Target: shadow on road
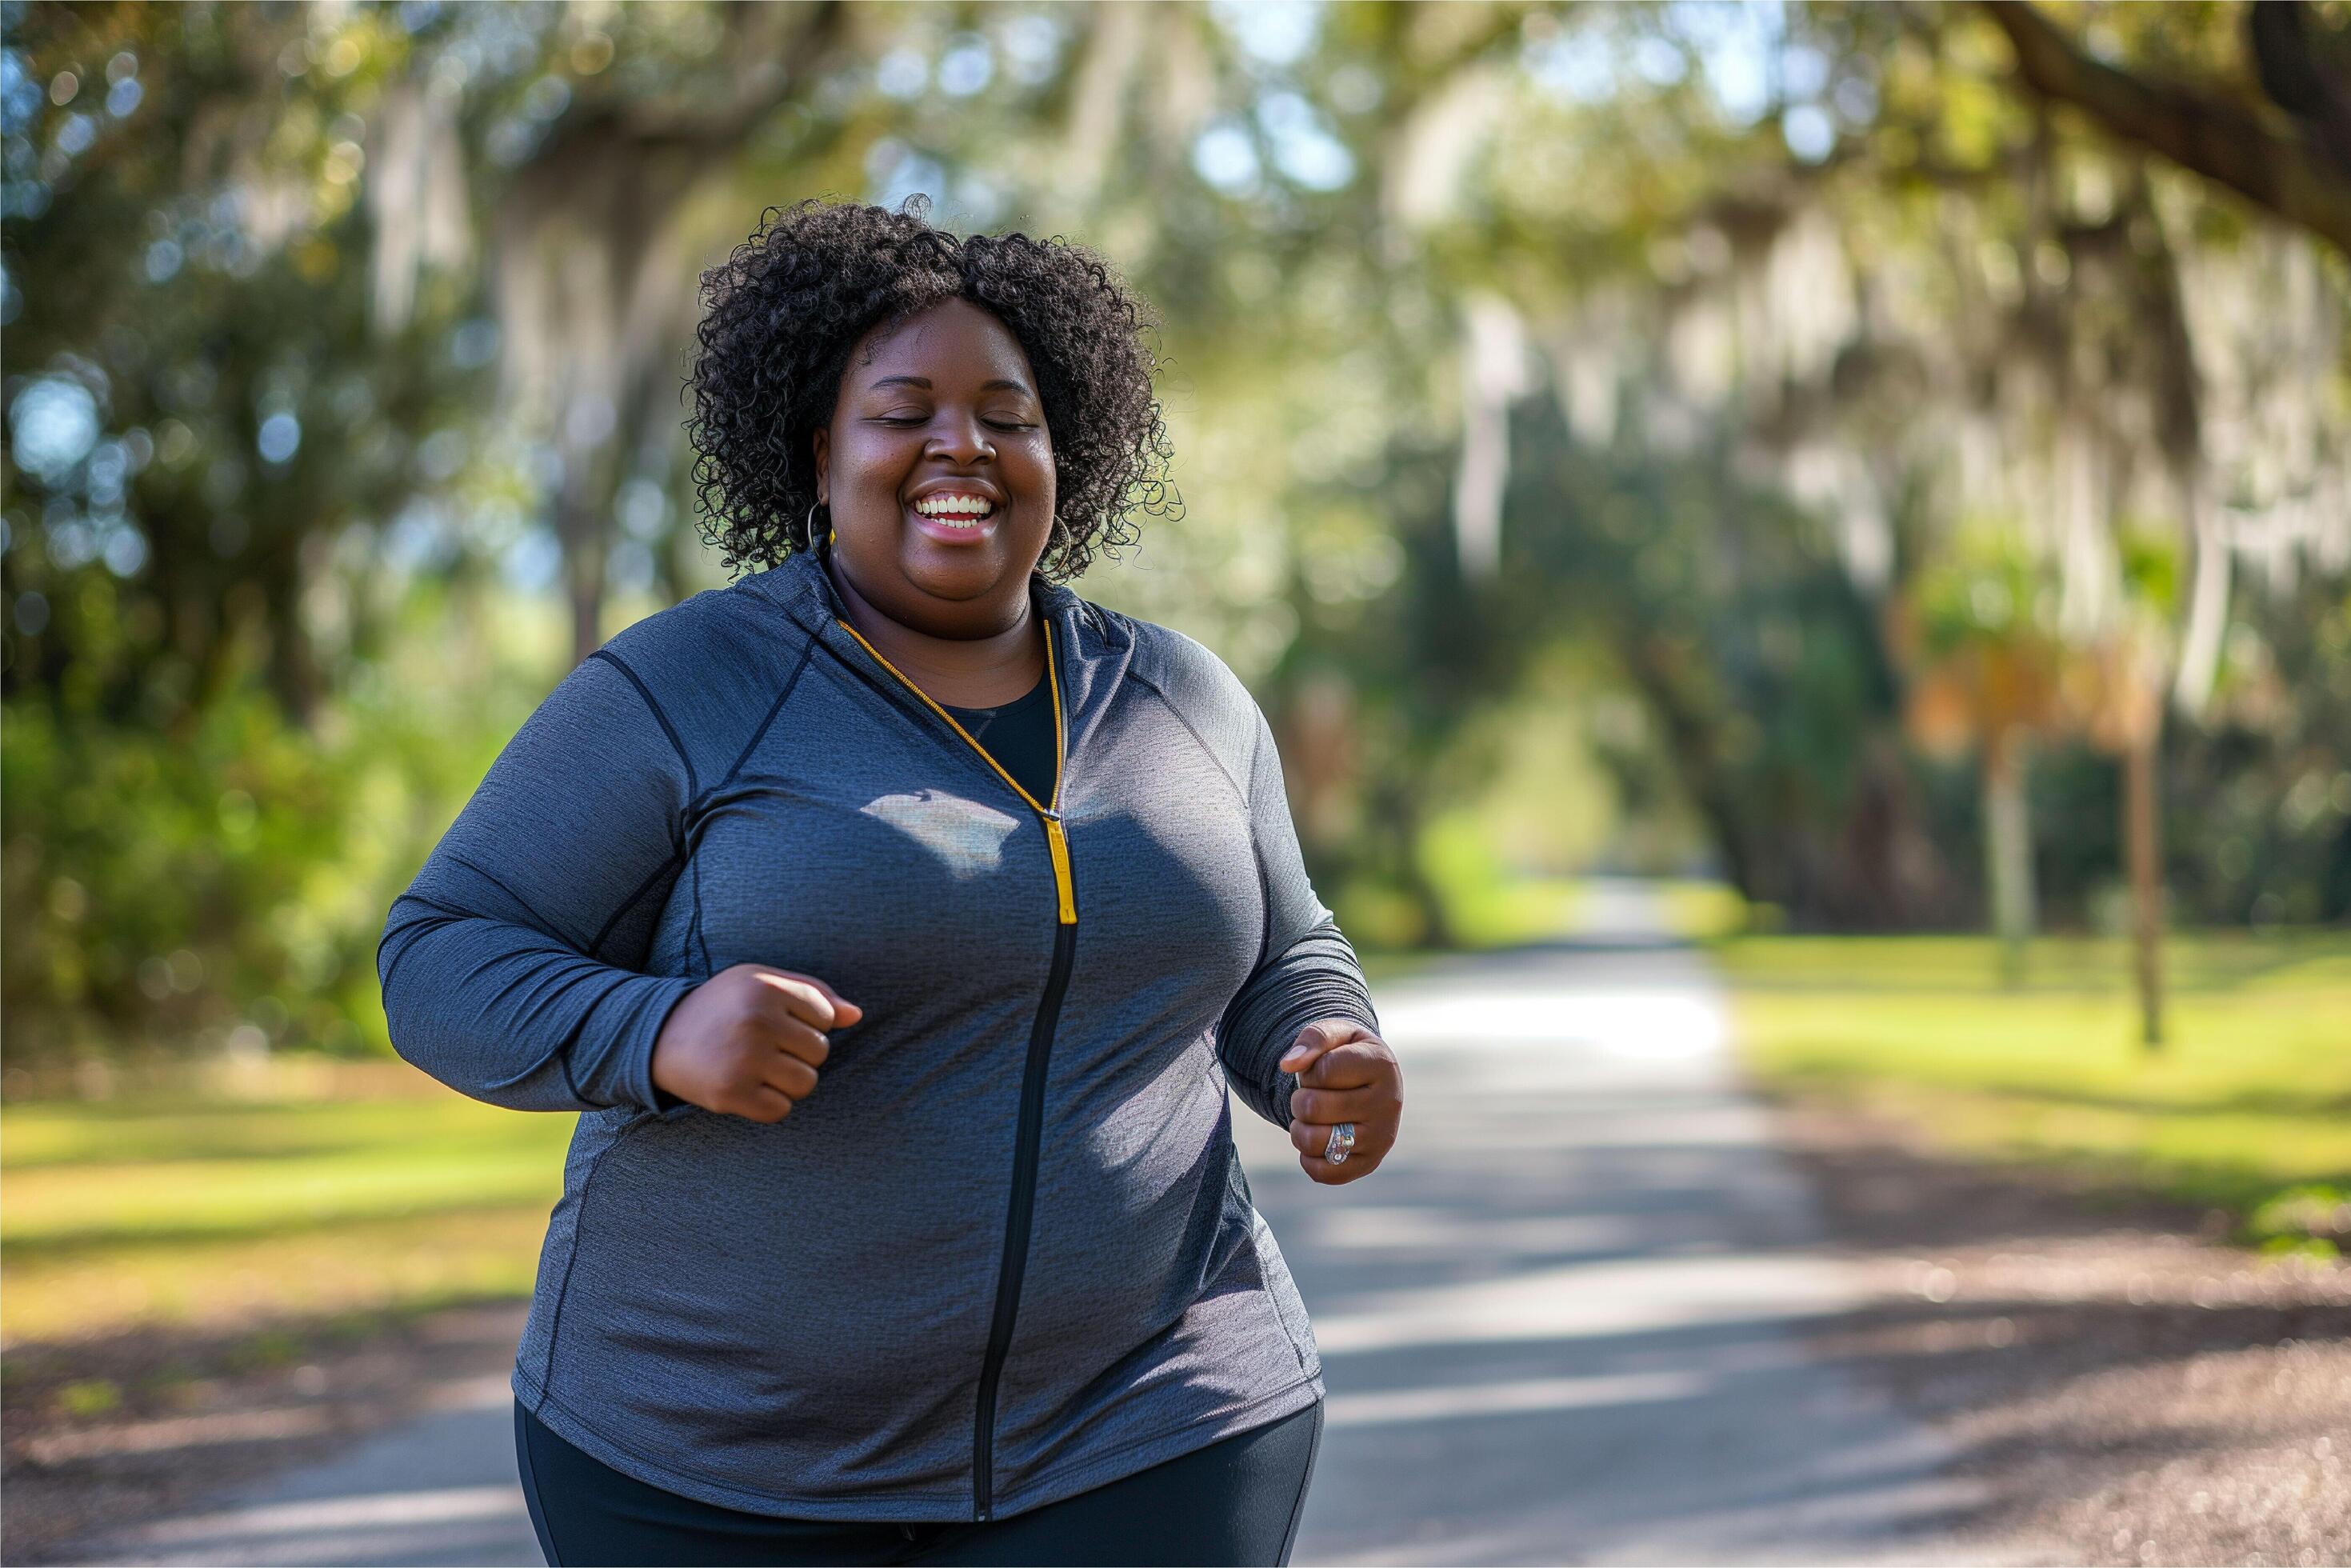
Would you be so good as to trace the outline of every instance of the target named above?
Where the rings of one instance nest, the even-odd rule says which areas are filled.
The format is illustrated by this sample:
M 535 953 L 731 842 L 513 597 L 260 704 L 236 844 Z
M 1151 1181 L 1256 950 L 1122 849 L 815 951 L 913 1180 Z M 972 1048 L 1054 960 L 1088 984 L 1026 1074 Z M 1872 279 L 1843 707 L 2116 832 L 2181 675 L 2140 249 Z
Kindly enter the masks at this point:
M 1298 1543 L 1298 1563 L 2065 1561 L 2053 1548 L 1980 1529 L 2007 1501 L 1919 1412 L 1918 1381 L 1990 1365 L 2045 1336 L 2080 1346 L 2082 1374 L 2176 1354 L 2163 1325 L 2343 1337 L 2341 1316 L 2279 1316 L 2261 1302 L 2195 1302 L 2191 1281 L 2168 1304 L 2050 1297 L 2048 1281 L 1972 1279 L 1965 1301 L 1933 1300 L 1937 1249 L 2020 1234 L 2024 1214 L 1983 1194 L 1927 1207 L 1907 1188 L 1918 1255 L 1834 1246 L 1817 1186 L 1782 1148 L 1782 1124 L 1743 1089 L 1730 1063 L 1721 998 L 1699 954 L 1625 921 L 1611 937 L 1444 958 L 1378 988 L 1383 1028 L 1405 1065 L 1405 1140 L 1372 1179 L 1329 1188 L 1305 1179 L 1283 1133 L 1238 1110 L 1235 1126 L 1255 1193 L 1311 1309 L 1329 1391 L 1329 1427 Z M 489 1375 L 451 1387 L 440 1408 L 319 1464 L 112 1540 L 105 1561 L 529 1563 L 538 1558 L 516 1493 L 504 1381 Z

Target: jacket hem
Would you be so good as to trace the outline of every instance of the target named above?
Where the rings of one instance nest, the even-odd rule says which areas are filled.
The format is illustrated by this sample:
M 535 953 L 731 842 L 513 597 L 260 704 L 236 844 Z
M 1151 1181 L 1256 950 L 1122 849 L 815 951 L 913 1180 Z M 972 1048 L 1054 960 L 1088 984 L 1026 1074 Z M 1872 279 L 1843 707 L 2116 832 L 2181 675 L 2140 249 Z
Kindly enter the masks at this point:
M 995 1518 L 1001 1520 L 1060 1501 L 1305 1409 L 1326 1396 L 1320 1373 L 1176 1430 L 1130 1441 L 1082 1461 L 1048 1471 L 1027 1484 L 1000 1494 Z
M 967 1520 L 972 1510 L 968 1492 L 900 1492 L 870 1500 L 804 1498 L 787 1493 L 750 1492 L 661 1464 L 602 1434 L 534 1381 L 517 1365 L 509 1383 L 515 1394 L 549 1429 L 592 1458 L 636 1479 L 690 1499 L 737 1511 L 775 1517 L 831 1521 L 936 1522 Z
M 510 1378 L 510 1388 L 526 1407 L 557 1435 L 596 1459 L 636 1479 L 697 1501 L 770 1517 L 842 1522 L 969 1522 L 974 1502 L 968 1490 L 953 1493 L 901 1491 L 881 1496 L 821 1499 L 786 1493 L 750 1492 L 664 1466 L 603 1435 L 546 1390 L 517 1364 Z M 1058 1469 L 1000 1495 L 995 1516 L 998 1520 L 1046 1506 L 1306 1408 L 1325 1396 L 1320 1374 L 1169 1432 L 1134 1440 Z

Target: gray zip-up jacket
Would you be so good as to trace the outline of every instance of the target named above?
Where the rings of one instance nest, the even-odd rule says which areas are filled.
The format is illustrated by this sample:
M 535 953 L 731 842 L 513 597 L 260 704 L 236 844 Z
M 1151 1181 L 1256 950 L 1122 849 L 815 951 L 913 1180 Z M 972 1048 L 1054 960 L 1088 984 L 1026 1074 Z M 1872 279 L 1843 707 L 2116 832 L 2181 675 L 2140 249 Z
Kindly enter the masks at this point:
M 1053 798 L 1037 802 L 852 629 L 820 558 L 799 555 L 639 622 L 577 666 L 518 730 L 391 913 L 377 958 L 392 1041 L 404 1058 L 467 1095 L 514 1108 L 580 1111 L 512 1382 L 518 1398 L 556 1433 L 609 1465 L 675 1493 L 744 1511 L 811 1519 L 986 1521 L 1054 1501 L 1308 1406 L 1322 1395 L 1320 1362 L 1301 1301 L 1237 1162 L 1226 1090 L 1284 1127 L 1294 1079 L 1275 1065 L 1304 1022 L 1337 1016 L 1378 1028 L 1360 964 L 1304 873 L 1272 735 L 1246 686 L 1201 643 L 1030 577 L 1046 634 L 1061 762 Z M 657 1097 L 650 1057 L 670 1009 L 714 972 L 747 961 L 818 976 L 865 1012 L 833 1040 L 814 1093 L 771 1125 Z

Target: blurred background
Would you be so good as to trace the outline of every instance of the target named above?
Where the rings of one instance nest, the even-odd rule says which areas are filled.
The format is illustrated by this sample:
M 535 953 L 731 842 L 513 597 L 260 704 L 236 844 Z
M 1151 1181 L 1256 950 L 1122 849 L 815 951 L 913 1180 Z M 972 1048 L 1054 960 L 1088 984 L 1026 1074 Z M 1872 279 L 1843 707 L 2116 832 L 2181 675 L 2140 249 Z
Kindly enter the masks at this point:
M 941 227 L 1069 235 L 1108 255 L 1164 315 L 1162 388 L 1183 507 L 1078 584 L 1084 595 L 1198 635 L 1249 681 L 1275 724 L 1315 885 L 1383 985 L 1464 955 L 1559 951 L 1624 937 L 1687 948 L 1720 993 L 1736 1092 L 1781 1108 L 1775 1146 L 1825 1187 L 1831 1228 L 1871 1206 L 1797 1125 L 1886 1130 L 1917 1158 L 2114 1206 L 2235 1262 L 2283 1259 L 2324 1296 L 2351 1207 L 2351 4 L 1516 3 L 73 5 L 0 5 L 0 330 L 6 347 L 0 580 L 5 1045 L 0 1063 L 0 1213 L 12 1561 L 245 1473 L 241 1457 L 369 1426 L 408 1383 L 368 1358 L 528 1293 L 569 1118 L 503 1113 L 446 1093 L 391 1054 L 372 961 L 387 910 L 509 735 L 573 664 L 628 623 L 728 578 L 702 534 L 680 397 L 701 271 L 792 200 L 929 197 Z M 2247 1334 L 2336 1346 L 2351 1328 L 2334 1312 Z M 1964 1188 L 1924 1182 L 1894 1205 L 1925 1213 Z

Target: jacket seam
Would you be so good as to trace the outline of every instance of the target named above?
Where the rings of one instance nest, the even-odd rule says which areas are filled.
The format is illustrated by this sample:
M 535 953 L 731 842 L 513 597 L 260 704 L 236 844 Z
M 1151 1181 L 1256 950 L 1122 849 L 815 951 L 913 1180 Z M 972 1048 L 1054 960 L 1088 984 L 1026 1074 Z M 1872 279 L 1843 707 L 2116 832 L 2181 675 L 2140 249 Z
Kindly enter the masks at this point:
M 1226 779 L 1245 810 L 1249 807 L 1249 792 L 1230 770 L 1186 715 L 1159 683 L 1130 665 L 1125 673 L 1127 676 L 1152 692 L 1167 710 L 1193 737 L 1196 743 Z M 1255 744 L 1252 740 L 1252 773 Z
M 688 858 L 687 868 L 691 878 L 693 906 L 689 930 L 692 940 L 700 949 L 702 960 L 702 977 L 707 979 L 712 972 L 713 965 L 706 936 L 699 874 L 698 858 Z
M 1177 704 L 1158 683 L 1130 666 L 1127 674 L 1154 695 L 1184 728 L 1233 789 L 1248 822 L 1252 861 L 1259 889 L 1261 915 L 1259 943 L 1249 976 L 1253 979 L 1270 956 L 1272 899 L 1270 885 L 1256 829 L 1253 793 L 1234 779 L 1230 771 Z M 1253 782 L 1260 737 L 1251 737 L 1250 774 Z M 1277 1103 L 1280 1099 L 1279 1079 L 1266 1090 Z M 1221 1048 L 1223 1038 L 1221 1024 L 1230 1012 L 1229 1002 L 1225 1014 L 1219 1017 L 1218 1043 Z M 1249 984 L 1247 979 L 1233 999 L 1237 1001 Z
M 593 1183 L 606 1157 L 639 1127 L 647 1124 L 643 1121 L 633 1121 L 621 1129 L 593 1158 L 581 1182 L 580 1202 L 573 1219 L 571 1243 L 550 1315 L 547 1352 L 542 1359 L 541 1386 L 543 1396 L 551 1398 L 552 1372 L 559 1339 L 560 1320 L 567 1301 L 570 1279 L 578 1259 Z
M 1249 857 L 1258 870 L 1258 964 L 1274 956 L 1274 878 L 1265 875 L 1265 846 L 1258 843 L 1258 812 L 1256 809 L 1256 789 L 1251 789 L 1249 798 Z M 1249 747 L 1249 784 L 1258 784 L 1258 749 L 1262 744 L 1262 736 L 1257 736 Z M 1289 811 L 1289 801 L 1281 801 L 1282 811 Z
M 691 828 L 681 823 L 681 842 L 674 843 L 671 854 L 642 881 L 611 915 L 586 950 L 591 958 L 622 920 L 672 868 L 692 872 L 695 892 L 694 919 L 689 932 L 699 932 L 701 912 L 698 867 L 694 864 Z M 803 648 L 800 657 L 726 774 L 706 790 L 695 789 L 684 812 L 688 823 L 712 796 L 734 779 L 765 737 L 788 701 L 811 658 L 813 641 Z M 667 717 L 636 675 L 617 656 L 600 649 L 597 653 L 628 674 L 661 722 L 687 770 L 690 788 L 697 782 L 692 764 Z M 709 965 L 706 940 L 704 944 L 704 977 L 707 977 Z
M 489 882 L 510 898 L 530 919 L 533 928 L 548 935 L 560 936 L 557 924 L 549 920 L 505 882 L 459 852 L 452 850 L 446 859 Z M 480 918 L 478 912 L 469 912 L 467 918 Z
M 629 894 L 604 924 L 585 951 L 592 958 L 620 922 L 643 898 L 664 874 L 678 865 L 681 858 L 677 851 L 674 848 L 672 852 Z
M 706 792 L 696 792 L 692 809 L 698 809 L 709 796 L 733 780 L 741 770 L 762 741 L 795 689 L 799 679 L 811 662 L 816 643 L 811 638 L 803 648 L 799 658 L 762 719 L 725 776 Z
M 669 717 L 645 683 L 629 664 L 608 648 L 600 648 L 590 654 L 590 658 L 603 660 L 621 672 L 637 690 L 667 737 L 685 770 L 689 800 L 698 797 L 700 792 L 695 770 L 691 758 Z
M 1266 1282 L 1270 1279 L 1263 1253 L 1258 1243 L 1257 1230 L 1263 1218 L 1252 1202 L 1248 1207 L 1249 1224 L 1247 1240 L 1260 1282 L 1259 1293 L 1265 1301 L 1267 1309 L 1273 1313 L 1276 1322 L 1299 1365 L 1302 1380 L 1311 1380 L 1318 1372 L 1308 1364 L 1304 1348 L 1273 1298 L 1273 1291 Z
M 1186 730 L 1231 787 L 1249 823 L 1253 864 L 1259 881 L 1261 906 L 1260 939 L 1252 974 L 1263 965 L 1270 954 L 1272 894 L 1256 830 L 1253 790 L 1238 780 L 1177 704 L 1155 680 L 1130 667 L 1126 674 L 1151 692 Z M 1253 784 L 1261 738 L 1252 735 L 1249 773 Z
M 1231 1134 L 1231 1109 L 1229 1101 L 1224 1109 L 1221 1131 L 1227 1150 L 1226 1181 L 1228 1196 L 1238 1197 L 1248 1220 L 1245 1239 L 1258 1275 L 1259 1291 L 1300 1367 L 1301 1377 L 1311 1379 L 1318 1370 L 1308 1363 L 1305 1351 L 1275 1298 L 1263 1252 L 1258 1243 L 1258 1228 L 1264 1222 L 1247 1186 L 1246 1173 Z

